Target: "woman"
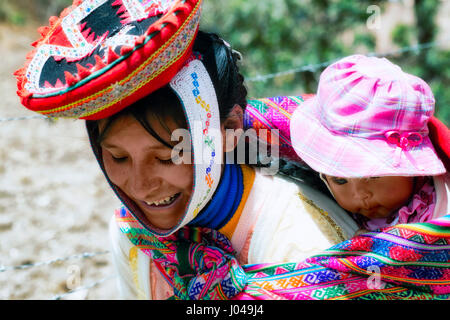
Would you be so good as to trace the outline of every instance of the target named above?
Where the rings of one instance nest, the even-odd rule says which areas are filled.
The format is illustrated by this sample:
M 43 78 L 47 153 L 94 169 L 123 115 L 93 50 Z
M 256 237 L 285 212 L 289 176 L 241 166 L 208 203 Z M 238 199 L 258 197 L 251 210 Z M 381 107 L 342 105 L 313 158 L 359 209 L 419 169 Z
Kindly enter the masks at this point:
M 139 245 L 145 237 L 170 237 L 187 225 L 218 230 L 230 240 L 240 263 L 300 261 L 349 237 L 354 226 L 345 222 L 345 214 L 339 219 L 337 206 L 312 188 L 278 176 L 264 175 L 260 169 L 241 164 L 224 164 L 225 153 L 236 148 L 236 139 L 226 139 L 230 130 L 243 129 L 243 114 L 246 104 L 246 90 L 237 66 L 238 55 L 225 42 L 215 35 L 197 31 L 200 1 L 173 1 L 163 4 L 156 1 L 131 7 L 128 1 L 100 1 L 92 8 L 86 2 L 75 1 L 74 6 L 64 12 L 59 20 L 51 19 L 51 30 L 45 32 L 27 66 L 19 72 L 19 89 L 23 104 L 35 111 L 51 116 L 75 117 L 85 119 L 93 150 L 108 181 L 124 205 L 111 222 L 112 251 L 119 273 L 122 298 L 166 299 L 174 293 L 151 254 Z M 77 55 L 72 51 L 47 58 L 41 52 L 50 48 L 62 51 L 67 41 L 61 40 L 63 32 L 72 44 L 76 41 L 91 48 Z M 171 141 L 172 135 L 179 128 L 188 129 L 190 141 Z M 81 40 L 68 32 L 71 23 L 80 28 Z M 180 156 L 184 163 L 174 164 L 173 154 Z M 171 48 L 175 36 L 182 39 Z M 151 66 L 149 58 L 160 61 Z M 139 74 L 150 66 L 151 72 Z M 96 18 L 103 16 L 101 27 Z M 158 56 L 160 49 L 169 48 Z M 322 206 L 318 208 L 310 199 Z M 122 20 L 118 23 L 118 11 Z

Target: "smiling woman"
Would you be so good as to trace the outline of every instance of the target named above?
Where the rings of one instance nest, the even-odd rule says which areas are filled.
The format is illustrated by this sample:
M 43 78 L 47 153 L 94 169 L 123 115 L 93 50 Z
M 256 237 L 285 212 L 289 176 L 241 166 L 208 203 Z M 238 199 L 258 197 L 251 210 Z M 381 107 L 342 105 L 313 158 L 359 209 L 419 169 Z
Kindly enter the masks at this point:
M 191 194 L 193 181 L 192 168 L 187 164 L 174 165 L 171 158 L 171 150 L 147 133 L 137 120 L 129 116 L 118 119 L 112 126 L 107 136 L 101 143 L 102 157 L 106 171 L 112 183 L 119 187 L 133 202 L 137 204 L 149 221 L 159 229 L 170 229 L 179 221 L 190 198 Z
M 174 145 L 171 139 L 171 133 L 174 129 L 187 127 L 184 115 L 179 107 L 179 102 L 173 92 L 166 88 L 161 89 L 111 117 L 96 121 L 87 121 L 87 128 L 96 151 L 100 155 L 106 171 L 111 182 L 125 193 L 143 212 L 146 219 L 159 229 L 171 229 L 179 221 L 192 194 L 193 176 L 192 167 L 186 164 L 175 165 L 172 159 L 172 150 Z

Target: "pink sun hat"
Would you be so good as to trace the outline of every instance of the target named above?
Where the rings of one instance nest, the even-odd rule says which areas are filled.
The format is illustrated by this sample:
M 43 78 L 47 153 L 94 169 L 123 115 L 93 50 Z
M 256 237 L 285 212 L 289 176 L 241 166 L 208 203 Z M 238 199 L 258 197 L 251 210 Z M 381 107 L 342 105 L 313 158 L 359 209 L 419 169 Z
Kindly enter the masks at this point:
M 361 55 L 352 55 L 336 62 L 325 69 L 321 75 L 316 96 L 306 101 L 295 110 L 291 119 L 290 127 L 292 143 L 297 154 L 314 170 L 327 175 L 350 178 L 357 177 L 392 176 L 431 176 L 443 174 L 447 171 L 436 153 L 428 136 L 427 124 L 434 112 L 435 101 L 430 88 L 422 79 L 404 72 L 385 58 L 368 57 Z

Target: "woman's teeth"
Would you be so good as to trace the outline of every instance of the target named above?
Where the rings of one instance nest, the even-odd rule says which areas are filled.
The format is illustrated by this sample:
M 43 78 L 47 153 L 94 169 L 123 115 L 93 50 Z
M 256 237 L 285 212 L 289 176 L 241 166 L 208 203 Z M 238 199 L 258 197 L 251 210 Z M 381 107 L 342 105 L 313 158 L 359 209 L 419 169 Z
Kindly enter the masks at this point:
M 167 197 L 158 201 L 150 202 L 145 202 L 147 205 L 152 206 L 150 205 L 156 206 L 165 205 L 169 204 L 175 199 L 176 195 L 172 195 L 174 196 Z

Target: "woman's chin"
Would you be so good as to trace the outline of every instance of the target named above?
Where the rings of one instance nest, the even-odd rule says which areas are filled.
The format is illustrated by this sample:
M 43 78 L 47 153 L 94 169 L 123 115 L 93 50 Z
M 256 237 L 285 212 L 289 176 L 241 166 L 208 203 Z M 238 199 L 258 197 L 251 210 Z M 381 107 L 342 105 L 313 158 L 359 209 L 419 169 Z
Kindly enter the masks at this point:
M 144 213 L 146 217 L 153 226 L 161 230 L 170 230 L 176 227 L 181 221 L 183 217 L 185 210 L 186 205 L 184 199 L 183 193 L 179 193 L 172 203 L 165 205 L 150 205 L 144 202 L 140 202 L 139 206 Z

